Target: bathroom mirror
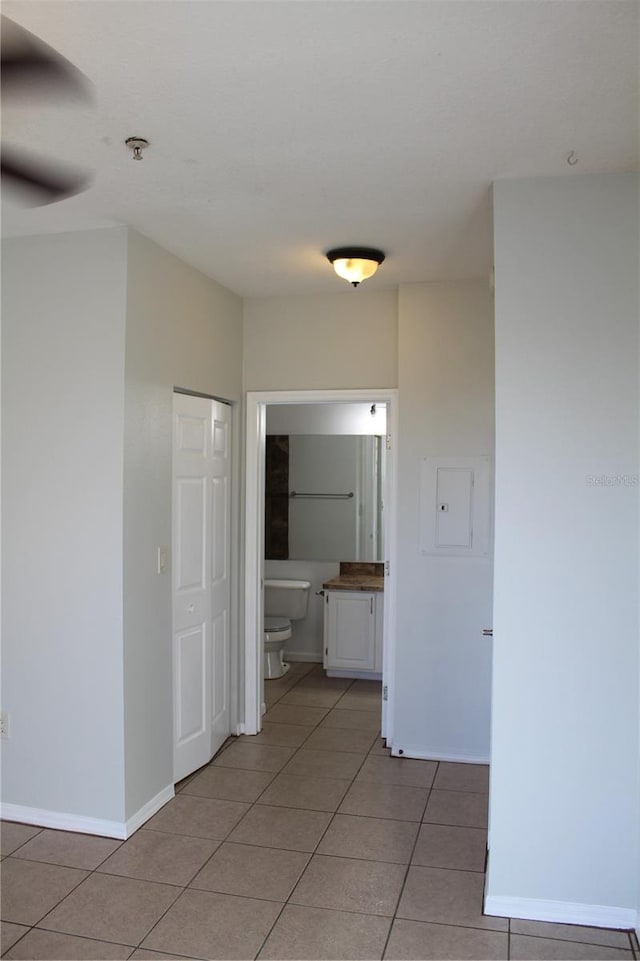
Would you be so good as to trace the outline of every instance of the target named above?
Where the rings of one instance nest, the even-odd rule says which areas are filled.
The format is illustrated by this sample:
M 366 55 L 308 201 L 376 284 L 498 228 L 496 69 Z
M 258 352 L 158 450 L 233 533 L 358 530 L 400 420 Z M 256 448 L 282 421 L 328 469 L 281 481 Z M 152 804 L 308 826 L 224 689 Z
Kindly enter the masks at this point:
M 272 434 L 267 436 L 265 482 L 265 558 L 275 560 L 286 560 L 376 561 L 383 558 L 382 496 L 384 463 L 382 436 L 370 435 Z

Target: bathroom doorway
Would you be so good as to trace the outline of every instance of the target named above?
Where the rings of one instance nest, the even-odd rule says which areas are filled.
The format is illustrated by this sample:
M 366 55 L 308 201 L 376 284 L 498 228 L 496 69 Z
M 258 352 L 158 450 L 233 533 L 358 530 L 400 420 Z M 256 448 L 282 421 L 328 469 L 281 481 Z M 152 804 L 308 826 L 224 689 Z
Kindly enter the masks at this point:
M 395 500 L 397 452 L 395 444 L 397 416 L 397 391 L 392 389 L 373 389 L 369 390 L 289 391 L 256 391 L 247 393 L 246 452 L 246 468 L 247 486 L 245 523 L 245 637 L 244 734 L 254 734 L 260 731 L 263 697 L 262 660 L 263 615 L 262 591 L 264 576 L 265 536 L 265 458 L 267 427 L 267 408 L 273 405 L 367 405 L 368 410 L 384 404 L 387 414 L 387 426 L 383 441 L 385 448 L 385 470 L 381 482 L 381 499 L 384 505 L 380 530 L 375 535 L 383 546 L 385 571 L 385 588 L 382 677 L 386 699 L 382 702 L 382 732 L 390 745 L 393 737 L 393 654 L 395 639 Z

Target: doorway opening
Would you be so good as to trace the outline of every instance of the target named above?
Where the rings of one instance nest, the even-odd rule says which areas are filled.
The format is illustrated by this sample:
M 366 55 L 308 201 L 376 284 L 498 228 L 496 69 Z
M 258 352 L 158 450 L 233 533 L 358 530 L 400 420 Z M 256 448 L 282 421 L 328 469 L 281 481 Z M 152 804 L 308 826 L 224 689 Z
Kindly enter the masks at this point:
M 397 391 L 393 389 L 374 389 L 363 390 L 291 391 L 255 391 L 247 393 L 246 414 L 245 598 L 244 609 L 245 630 L 244 675 L 244 717 L 243 734 L 257 734 L 262 727 L 263 681 L 263 591 L 265 552 L 265 474 L 267 423 L 267 409 L 271 406 L 364 405 L 375 414 L 375 405 L 385 405 L 387 414 L 385 439 L 385 469 L 380 481 L 380 498 L 384 506 L 379 529 L 374 535 L 382 546 L 385 575 L 382 678 L 386 698 L 382 703 L 382 733 L 390 746 L 393 741 L 393 675 L 395 636 L 396 507 L 395 503 L 397 451 L 395 441 L 397 434 Z M 362 524 L 358 529 L 358 537 L 362 540 Z

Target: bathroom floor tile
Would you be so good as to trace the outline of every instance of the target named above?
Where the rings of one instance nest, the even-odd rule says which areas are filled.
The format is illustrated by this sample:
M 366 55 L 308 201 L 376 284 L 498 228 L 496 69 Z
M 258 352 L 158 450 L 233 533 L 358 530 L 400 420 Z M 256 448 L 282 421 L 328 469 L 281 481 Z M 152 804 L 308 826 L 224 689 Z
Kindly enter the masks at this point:
M 223 800 L 229 800 L 252 803 L 259 796 L 274 777 L 274 773 L 241 770 L 210 765 L 188 783 L 182 791 L 181 796 L 191 795 L 208 797 Z
M 229 836 L 228 841 L 306 852 L 313 852 L 331 819 L 331 814 L 312 810 L 299 810 L 259 804 L 253 807 Z
M 440 762 L 433 786 L 436 790 L 463 791 L 481 793 L 488 793 L 489 785 L 489 765 L 483 765 L 447 762 Z
M 349 691 L 356 693 L 370 693 L 382 695 L 382 681 L 375 680 L 355 679 Z
M 186 890 L 143 942 L 142 947 L 192 957 L 207 959 L 249 959 L 255 957 L 282 908 L 280 903 L 190 889 Z
M 355 777 L 365 760 L 366 755 L 333 751 L 311 750 L 305 747 L 296 752 L 296 753 L 283 769 L 282 773 L 296 775 L 347 779 L 351 780 Z
M 337 814 L 331 823 L 317 850 L 317 854 L 340 856 L 370 860 L 409 864 L 419 825 L 412 822 Z
M 258 804 L 275 805 L 290 808 L 332 812 L 337 809 L 349 786 L 350 781 L 333 778 L 300 777 L 282 773 L 271 783 L 260 798 Z
M 321 723 L 321 726 L 327 728 L 341 728 L 347 730 L 357 730 L 375 733 L 378 733 L 380 729 L 380 713 L 371 711 L 358 711 L 334 708 L 327 715 Z
M 252 744 L 247 741 L 234 743 L 213 761 L 213 765 L 218 766 L 264 772 L 278 772 L 292 756 L 294 752 L 294 748 L 261 744 Z
M 36 835 L 41 832 L 42 828 L 15 822 L 5 821 L 0 821 L 0 854 L 3 856 L 9 855 Z
M 307 864 L 310 856 L 301 852 L 226 842 L 214 854 L 190 884 L 191 888 L 213 891 L 221 893 L 285 902 Z
M 275 961 L 314 961 L 319 958 L 328 961 L 374 961 L 381 958 L 390 925 L 390 918 L 288 904 L 281 914 L 258 957 Z
M 0 954 L 3 954 L 25 934 L 31 929 L 27 926 L 4 921 L 0 921 Z
M 323 750 L 333 752 L 351 753 L 362 754 L 368 752 L 372 745 L 377 739 L 376 735 L 371 732 L 334 728 L 319 727 L 314 730 L 304 745 L 305 750 Z
M 397 913 L 398 918 L 501 931 L 508 931 L 508 919 L 482 915 L 484 875 L 479 873 L 415 866 L 410 866 Z
M 508 956 L 508 934 L 494 931 L 484 931 L 461 927 L 396 919 L 393 923 L 391 933 L 384 957 L 390 961 L 401 959 L 405 961 L 505 961 Z
M 486 828 L 488 821 L 488 795 L 484 794 L 458 791 L 444 791 L 435 789 L 431 791 L 423 820 L 427 822 L 482 828 Z
M 132 950 L 132 946 L 90 939 L 33 928 L 21 941 L 10 950 L 6 957 L 17 960 L 41 959 L 45 961 L 118 961 L 118 959 L 128 959 Z
M 484 872 L 486 855 L 487 833 L 484 829 L 422 823 L 411 864 L 471 871 Z
M 35 924 L 87 877 L 87 872 L 73 868 L 7 857 L 2 863 L 2 887 L 0 895 L 2 920 L 27 925 Z
M 90 870 L 94 869 L 121 846 L 121 841 L 90 835 L 45 829 L 15 852 L 13 857 Z
M 265 722 L 260 733 L 256 735 L 243 735 L 239 737 L 238 741 L 253 744 L 263 744 L 294 748 L 300 747 L 314 731 L 314 727 L 280 723 Z
M 339 809 L 340 813 L 409 821 L 420 821 L 427 802 L 428 789 L 356 781 L 348 791 Z
M 308 726 L 312 726 L 318 724 L 325 716 L 328 712 L 326 708 L 278 703 L 267 711 L 263 718 L 264 722 L 281 723 Z
M 391 784 L 427 788 L 431 787 L 436 773 L 437 763 L 433 761 L 388 757 L 373 755 L 367 758 L 357 776 L 357 781 L 363 781 L 380 784 Z
M 99 940 L 111 941 L 136 946 L 166 911 L 183 889 L 176 886 L 96 873 L 90 876 L 43 919 L 39 927 L 46 929 Z
M 290 903 L 392 917 L 395 910 L 405 876 L 405 865 L 338 857 L 314 855 L 290 898 Z
M 342 696 L 342 692 L 325 690 L 319 687 L 309 687 L 302 689 L 297 686 L 282 697 L 279 703 L 285 705 L 296 705 L 312 707 L 330 708 L 334 706 Z
M 631 950 L 622 950 L 616 947 L 596 945 L 521 935 L 510 935 L 510 958 L 514 961 L 607 961 L 611 959 L 623 958 L 632 961 L 633 956 Z
M 510 934 L 520 934 L 560 940 L 565 940 L 620 948 L 629 950 L 629 937 L 626 931 L 615 931 L 599 928 L 524 920 L 513 918 L 510 924 Z
M 350 690 L 343 694 L 335 707 L 339 709 L 346 709 L 370 711 L 374 711 L 380 714 L 382 697 L 380 691 L 375 693 L 359 692 Z
M 248 803 L 182 794 L 172 799 L 153 817 L 144 826 L 144 830 L 159 831 L 163 833 L 223 840 L 249 809 Z
M 320 673 L 314 672 L 302 680 L 297 686 L 297 690 L 307 690 L 311 689 L 338 692 L 343 693 L 351 688 L 354 682 L 348 678 L 332 678 L 328 677 L 322 672 Z
M 182 836 L 140 829 L 97 869 L 102 873 L 184 886 L 191 880 L 219 845 L 219 841 L 203 838 Z

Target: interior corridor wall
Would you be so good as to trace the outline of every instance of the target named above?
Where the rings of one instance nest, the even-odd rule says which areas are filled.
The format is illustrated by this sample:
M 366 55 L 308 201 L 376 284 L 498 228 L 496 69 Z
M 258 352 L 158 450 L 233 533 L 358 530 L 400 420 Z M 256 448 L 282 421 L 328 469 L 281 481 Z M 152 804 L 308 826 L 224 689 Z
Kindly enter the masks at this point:
M 638 383 L 638 177 L 630 173 L 496 182 L 494 189 L 496 304 L 496 376 L 497 442 L 492 770 L 490 800 L 491 836 L 487 905 L 491 913 L 625 927 L 636 923 L 638 857 L 638 421 L 640 406 Z
M 242 303 L 240 298 L 136 232 L 128 232 L 125 416 L 124 447 L 124 659 L 126 774 L 126 809 L 128 818 L 173 783 L 171 563 L 164 574 L 157 574 L 157 548 L 161 545 L 171 546 L 172 432 L 173 386 L 184 388 L 236 402 L 242 398 Z M 235 619 L 232 624 L 232 656 L 237 658 L 239 626 Z M 239 430 L 235 438 L 234 463 L 237 477 L 242 437 Z M 235 525 L 239 516 L 238 483 L 232 492 Z M 241 541 L 236 528 L 232 533 L 233 548 Z
M 485 762 L 489 759 L 491 642 L 481 631 L 492 625 L 492 557 L 429 556 L 419 552 L 420 474 L 422 457 L 494 455 L 493 304 L 487 281 L 401 285 L 399 299 L 399 373 L 400 411 L 398 485 L 398 547 L 394 746 L 410 756 Z
M 3 580 L 2 709 L 9 713 L 10 737 L 2 743 L 2 805 L 17 805 L 26 819 L 30 808 L 51 816 L 81 816 L 90 830 L 92 820 L 121 823 L 124 816 L 124 774 L 122 604 L 122 502 L 126 264 L 126 230 L 112 229 L 9 240 L 3 243 L 2 278 L 3 360 Z M 11 810 L 11 815 L 21 821 L 20 811 Z

